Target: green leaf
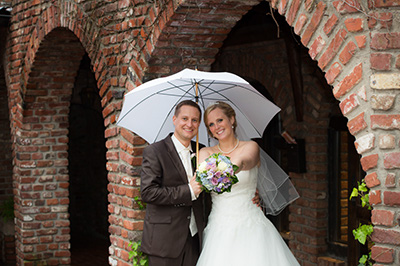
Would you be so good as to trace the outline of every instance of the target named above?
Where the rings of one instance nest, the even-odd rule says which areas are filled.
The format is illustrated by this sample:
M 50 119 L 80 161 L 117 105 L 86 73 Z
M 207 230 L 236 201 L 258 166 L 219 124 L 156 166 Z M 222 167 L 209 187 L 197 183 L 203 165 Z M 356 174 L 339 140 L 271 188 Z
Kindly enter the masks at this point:
M 373 226 L 371 225 L 362 225 L 360 224 L 358 228 L 353 230 L 353 234 L 356 240 L 357 240 L 362 244 L 364 245 L 366 241 L 367 237 L 371 235 L 373 231 Z
M 360 257 L 362 258 L 359 259 L 359 263 L 363 265 L 365 265 L 368 260 L 368 255 L 364 255 Z
M 350 201 L 352 198 L 353 197 L 358 197 L 358 189 L 357 188 L 353 188 L 353 190 L 350 196 Z
M 361 185 L 359 182 L 358 190 L 362 192 L 367 192 L 368 190 L 368 189 L 364 180 L 363 179 Z

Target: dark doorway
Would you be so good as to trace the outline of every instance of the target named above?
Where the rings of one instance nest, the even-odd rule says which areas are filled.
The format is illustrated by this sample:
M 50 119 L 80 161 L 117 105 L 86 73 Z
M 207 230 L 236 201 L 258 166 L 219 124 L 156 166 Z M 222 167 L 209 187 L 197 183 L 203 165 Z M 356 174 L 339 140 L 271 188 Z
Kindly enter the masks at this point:
M 361 202 L 358 198 L 354 198 L 349 202 L 349 198 L 353 188 L 357 187 L 357 184 L 364 178 L 365 174 L 361 167 L 360 160 L 360 156 L 357 152 L 354 146 L 355 139 L 349 132 L 347 126 L 347 118 L 342 117 L 332 117 L 330 121 L 329 132 L 329 209 L 329 233 L 328 242 L 329 252 L 335 256 L 348 262 L 348 265 L 358 265 L 358 261 L 361 256 L 368 253 L 368 243 L 364 246 L 354 239 L 352 231 L 358 227 L 359 223 L 365 224 L 369 224 L 371 215 L 370 211 L 366 208 L 361 206 Z
M 100 99 L 94 75 L 90 67 L 90 60 L 86 53 L 82 60 L 75 83 L 72 95 L 69 118 L 69 147 L 70 205 L 69 209 L 71 226 L 71 265 L 108 265 L 108 247 L 109 247 L 107 197 L 107 187 L 106 152 L 104 132 L 104 124 Z

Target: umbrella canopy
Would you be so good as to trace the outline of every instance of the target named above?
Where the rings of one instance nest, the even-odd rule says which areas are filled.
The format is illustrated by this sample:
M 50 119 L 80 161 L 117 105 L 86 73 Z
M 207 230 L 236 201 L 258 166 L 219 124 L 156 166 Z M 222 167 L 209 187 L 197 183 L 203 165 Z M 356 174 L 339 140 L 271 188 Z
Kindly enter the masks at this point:
M 270 121 L 281 109 L 267 99 L 246 81 L 240 77 L 234 74 L 226 72 L 206 72 L 188 69 L 185 69 L 177 73 L 166 77 L 154 79 L 139 86 L 125 95 L 122 110 L 116 125 L 126 128 L 137 134 L 150 143 L 160 140 L 166 137 L 169 133 L 174 131 L 174 126 L 172 120 L 176 104 L 184 100 L 192 100 L 198 103 L 203 112 L 209 105 L 218 101 L 222 101 L 230 104 L 235 111 L 238 125 L 245 129 L 248 137 L 253 138 L 262 137 L 263 132 Z M 199 130 L 199 142 L 205 145 L 209 145 L 209 137 L 204 123 L 201 123 Z

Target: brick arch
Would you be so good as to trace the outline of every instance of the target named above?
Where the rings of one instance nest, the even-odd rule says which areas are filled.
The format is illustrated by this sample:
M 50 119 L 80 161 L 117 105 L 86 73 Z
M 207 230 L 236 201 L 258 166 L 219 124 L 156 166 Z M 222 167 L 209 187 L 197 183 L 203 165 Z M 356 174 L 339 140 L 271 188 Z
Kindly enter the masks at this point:
M 70 263 L 69 244 L 69 221 L 68 206 L 69 202 L 68 193 L 69 181 L 68 170 L 68 122 L 69 106 L 76 73 L 85 50 L 79 41 L 73 33 L 63 28 L 57 28 L 47 34 L 37 51 L 27 80 L 23 100 L 23 109 L 20 127 L 17 131 L 17 136 L 15 148 L 16 152 L 14 174 L 16 178 L 15 188 L 16 216 L 17 220 L 16 231 L 17 263 L 40 261 L 45 261 L 58 264 Z
M 18 147 L 28 147 L 18 135 L 25 131 L 23 107 L 20 72 L 25 74 L 24 82 L 29 80 L 36 53 L 40 51 L 41 43 L 52 30 L 58 27 L 65 27 L 76 35 L 91 59 L 101 95 L 106 128 L 109 187 L 110 234 L 112 242 L 110 262 L 124 264 L 128 259 L 127 246 L 130 239 L 137 239 L 142 227 L 143 211 L 139 210 L 134 200 L 138 193 L 141 152 L 145 143 L 139 138 L 115 125 L 115 121 L 122 104 L 122 94 L 149 78 L 173 73 L 184 67 L 196 67 L 209 71 L 216 54 L 230 30 L 245 12 L 261 1 L 208 1 L 204 0 L 172 1 L 43 1 L 20 2 L 14 4 L 8 56 L 7 81 L 11 119 L 12 136 L 14 141 L 14 154 L 18 153 Z M 368 30 L 375 31 L 371 36 L 371 48 L 379 52 L 375 57 L 381 55 L 381 50 L 396 49 L 396 36 L 383 32 L 376 35 L 383 23 L 379 21 L 368 20 L 342 1 L 270 0 L 271 5 L 279 11 L 302 39 L 303 45 L 309 48 L 310 57 L 317 61 L 326 74 L 327 82 L 334 86 L 334 94 L 341 102 L 341 108 L 350 120 L 349 129 L 358 137 L 365 137 L 358 142 L 364 157 L 362 163 L 371 174 L 375 172 L 385 177 L 387 173 L 394 174 L 399 167 L 398 152 L 397 136 L 390 122 L 397 117 L 392 110 L 386 111 L 377 105 L 377 116 L 369 117 L 372 111 L 366 95 L 373 93 L 367 78 L 371 72 L 369 62 Z M 383 212 L 377 212 L 375 223 L 379 226 L 377 243 L 390 243 L 391 236 L 397 233 L 393 230 L 386 230 L 385 226 L 392 228 L 396 218 L 389 221 L 379 218 Z M 385 191 L 381 184 L 373 199 L 378 208 L 394 217 L 398 214 L 391 208 L 380 204 L 385 193 L 390 192 L 387 205 L 400 205 L 392 191 Z M 377 142 L 378 136 L 372 137 L 369 132 L 382 135 L 385 145 L 389 143 L 390 152 L 379 151 Z M 13 170 L 15 179 L 22 182 L 24 172 L 17 167 Z M 384 71 L 388 67 L 384 65 L 374 65 L 375 70 Z M 382 84 L 381 76 L 377 75 L 373 77 L 378 85 Z M 375 99 L 382 99 L 384 93 L 377 93 Z M 383 1 L 374 1 L 378 5 L 385 7 Z M 357 26 L 361 16 L 363 28 Z M 26 91 L 31 90 L 30 83 L 26 83 Z M 378 16 L 386 16 L 385 12 L 379 12 Z M 370 178 L 376 184 L 375 174 Z M 382 31 L 390 29 L 388 24 Z M 356 0 L 346 0 L 358 4 Z M 387 112 L 392 116 L 384 117 Z
M 11 62 L 15 61 L 20 58 L 23 58 L 22 63 L 14 64 L 10 64 L 6 70 L 9 76 L 8 82 L 9 98 L 9 107 L 13 110 L 10 115 L 11 130 L 13 139 L 17 133 L 12 131 L 20 127 L 23 110 L 23 97 L 27 90 L 27 83 L 34 64 L 36 55 L 42 43 L 50 32 L 57 28 L 62 27 L 67 28 L 76 35 L 94 63 L 93 66 L 99 68 L 104 71 L 99 65 L 100 59 L 103 57 L 102 50 L 98 48 L 99 39 L 95 37 L 99 34 L 100 28 L 95 26 L 94 20 L 88 19 L 88 16 L 79 5 L 71 2 L 64 2 L 61 6 L 55 5 L 49 5 L 42 11 L 41 16 L 36 17 L 35 26 L 30 28 L 26 27 L 23 31 L 29 33 L 28 38 L 19 36 L 18 35 L 20 44 L 11 46 L 7 50 L 7 56 Z M 96 77 L 105 76 L 101 72 L 97 72 Z M 98 79 L 98 86 L 102 84 L 103 80 Z M 20 22 L 24 25 L 30 25 L 26 22 Z M 85 29 L 90 29 L 90 32 L 86 32 Z M 21 50 L 19 55 L 16 50 Z
M 28 37 L 23 63 L 19 65 L 11 64 L 8 70 L 12 77 L 9 81 L 9 105 L 12 109 L 11 118 L 11 126 L 13 139 L 15 188 L 14 197 L 16 209 L 16 235 L 17 263 L 23 265 L 39 261 L 57 265 L 70 263 L 70 228 L 68 208 L 69 203 L 68 190 L 69 185 L 68 166 L 68 117 L 71 94 L 79 64 L 86 49 L 92 58 L 102 57 L 101 52 L 97 54 L 95 48 L 99 40 L 94 37 L 98 33 L 93 26 L 89 24 L 93 21 L 87 21 L 86 27 L 93 30 L 89 33 L 84 33 L 82 22 L 86 16 L 79 7 L 70 2 L 64 2 L 61 7 L 52 5 L 43 10 L 41 16 L 37 18 L 36 23 Z M 8 50 L 10 58 L 18 58 L 15 47 Z M 20 78 L 16 79 L 15 67 L 21 67 Z M 24 54 L 23 43 L 23 38 L 18 47 Z M 22 26 L 27 24 L 21 21 Z
M 131 88 L 132 84 L 126 81 L 127 67 L 128 63 L 133 66 L 136 59 L 142 56 L 138 51 L 145 53 L 147 39 L 144 32 L 147 30 L 157 36 L 157 31 L 145 26 L 153 23 L 153 14 L 157 12 L 157 3 L 135 3 L 131 1 L 107 2 L 98 2 L 87 5 L 81 5 L 71 1 L 51 2 L 38 2 L 15 6 L 12 20 L 15 25 L 13 40 L 8 49 L 9 66 L 7 70 L 9 74 L 8 87 L 10 94 L 10 106 L 13 111 L 11 115 L 14 143 L 13 150 L 22 152 L 16 152 L 14 173 L 19 187 L 15 201 L 18 209 L 16 214 L 19 220 L 16 230 L 20 237 L 17 239 L 18 262 L 36 260 L 56 264 L 70 264 L 68 215 L 65 210 L 68 206 L 66 194 L 67 174 L 60 176 L 61 182 L 55 186 L 62 185 L 64 190 L 57 195 L 66 197 L 62 201 L 61 216 L 54 227 L 63 227 L 61 235 L 56 237 L 56 243 L 50 243 L 52 236 L 48 237 L 46 244 L 39 246 L 27 239 L 32 237 L 40 226 L 52 227 L 54 222 L 47 221 L 49 208 L 34 208 L 40 221 L 22 220 L 28 217 L 21 214 L 27 211 L 19 195 L 22 187 L 30 189 L 39 178 L 43 182 L 48 182 L 40 178 L 43 173 L 36 171 L 37 177 L 27 178 L 23 176 L 33 174 L 29 167 L 36 168 L 35 162 L 30 162 L 32 150 L 42 142 L 34 140 L 41 135 L 31 133 L 29 130 L 49 130 L 43 125 L 47 120 L 52 121 L 50 116 L 56 114 L 56 109 L 49 108 L 59 104 L 64 104 L 67 111 L 67 96 L 59 97 L 55 103 L 37 101 L 46 101 L 42 87 L 47 86 L 40 82 L 50 81 L 52 73 L 48 70 L 43 77 L 38 71 L 40 67 L 40 59 L 46 58 L 42 49 L 50 49 L 49 44 L 65 38 L 71 38 L 66 53 L 79 50 L 79 53 L 87 52 L 91 60 L 102 99 L 103 115 L 105 121 L 108 153 L 107 153 L 109 177 L 109 209 L 110 213 L 111 255 L 127 261 L 128 239 L 135 238 L 135 234 L 129 231 L 141 229 L 141 223 L 130 219 L 143 219 L 143 211 L 131 210 L 134 203 L 133 197 L 138 195 L 137 180 L 136 166 L 140 165 L 140 157 L 141 148 L 120 145 L 118 140 L 119 130 L 115 125 L 115 113 L 121 106 L 124 87 Z M 113 18 L 108 12 L 118 11 L 121 18 L 133 13 L 135 7 L 135 16 L 127 22 L 123 23 L 110 24 Z M 67 141 L 63 138 L 69 118 L 60 116 L 57 126 L 62 127 L 56 141 Z M 66 73 L 70 73 L 66 79 L 76 77 L 71 72 L 78 59 L 72 56 L 70 70 L 66 64 L 60 71 Z M 172 2 L 160 9 L 163 16 L 160 20 L 168 18 L 175 6 Z M 130 159 L 122 153 L 121 160 L 126 161 L 129 165 L 119 163 L 119 149 L 129 154 L 134 154 L 136 158 Z M 138 145 L 145 142 L 124 132 L 131 143 Z M 56 163 L 66 167 L 68 161 L 61 157 Z M 21 226 L 33 229 L 29 233 L 21 234 Z M 135 73 L 131 71 L 128 75 L 142 77 L 142 71 Z M 53 200 L 51 209 L 57 208 L 57 201 Z M 54 192 L 46 192 L 48 197 L 55 197 Z M 149 17 L 151 22 L 144 22 L 143 16 Z M 44 234 L 58 232 L 57 228 L 56 231 L 40 232 Z M 144 66 L 144 59 L 140 58 L 140 66 Z M 41 197 L 40 192 L 36 192 L 34 197 Z M 133 39 L 129 36 L 134 36 L 133 44 L 127 43 Z M 43 122 L 39 119 L 38 115 L 43 115 Z M 16 28 L 25 28 L 17 33 Z M 39 153 L 46 153 L 46 150 L 38 150 Z M 65 80 L 64 87 L 70 84 Z M 58 148 L 65 150 L 66 145 Z M 63 31 L 67 36 L 59 35 Z M 142 24 L 142 31 L 137 29 Z M 121 177 L 120 172 L 127 175 Z M 44 204 L 49 200 L 41 200 Z M 55 50 L 62 47 L 54 46 Z M 31 14 L 35 15 L 30 21 Z M 59 154 L 64 154 L 61 149 Z M 64 115 L 69 113 L 65 110 Z
M 203 1 L 199 3 L 196 1 L 184 1 L 179 5 L 170 19 L 166 22 L 164 27 L 155 42 L 156 44 L 148 62 L 149 66 L 145 73 L 148 78 L 175 73 L 183 68 L 190 68 L 194 69 L 196 67 L 200 70 L 210 70 L 211 66 L 215 59 L 215 57 L 231 29 L 236 23 L 251 7 L 260 1 L 232 1 L 221 3 L 217 3 L 214 1 Z

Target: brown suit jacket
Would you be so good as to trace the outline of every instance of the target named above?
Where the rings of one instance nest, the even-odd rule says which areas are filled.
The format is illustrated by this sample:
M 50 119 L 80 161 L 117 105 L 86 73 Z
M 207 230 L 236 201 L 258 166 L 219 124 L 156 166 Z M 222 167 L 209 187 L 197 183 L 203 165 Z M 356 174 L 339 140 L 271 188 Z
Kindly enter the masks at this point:
M 144 150 L 141 177 L 141 196 L 143 201 L 147 203 L 142 240 L 142 251 L 147 254 L 162 257 L 175 258 L 179 256 L 182 251 L 189 232 L 189 225 L 191 214 L 191 209 L 193 206 L 201 247 L 203 230 L 206 222 L 204 207 L 205 197 L 209 196 L 202 192 L 197 200 L 192 201 L 186 172 L 170 136 L 165 139 L 147 146 Z

